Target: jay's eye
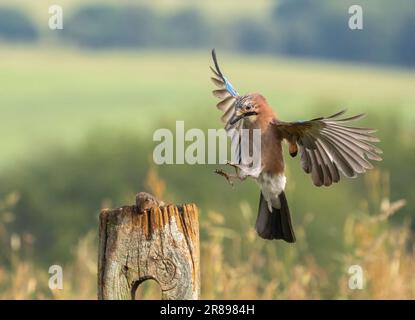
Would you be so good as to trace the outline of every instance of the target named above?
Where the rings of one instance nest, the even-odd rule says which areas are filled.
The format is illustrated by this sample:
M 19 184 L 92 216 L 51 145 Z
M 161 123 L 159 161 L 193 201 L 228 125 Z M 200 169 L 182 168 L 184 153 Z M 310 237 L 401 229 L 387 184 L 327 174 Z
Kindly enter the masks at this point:
M 247 105 L 249 106 L 246 106 L 246 110 L 251 110 L 251 106 Z

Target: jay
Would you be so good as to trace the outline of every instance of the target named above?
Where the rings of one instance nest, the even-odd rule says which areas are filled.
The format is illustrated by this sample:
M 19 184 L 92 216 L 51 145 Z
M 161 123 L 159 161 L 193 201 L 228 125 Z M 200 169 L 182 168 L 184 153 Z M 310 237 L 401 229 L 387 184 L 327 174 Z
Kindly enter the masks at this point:
M 329 186 L 340 181 L 340 174 L 352 178 L 374 167 L 369 160 L 380 161 L 382 151 L 372 144 L 380 140 L 372 135 L 376 130 L 349 126 L 345 125 L 349 122 L 363 118 L 364 114 L 348 117 L 342 117 L 346 109 L 327 117 L 321 117 L 306 121 L 286 122 L 278 119 L 265 98 L 261 94 L 255 93 L 239 95 L 227 78 L 222 73 L 217 61 L 215 50 L 211 50 L 214 67 L 210 67 L 213 73 L 211 78 L 217 89 L 213 90 L 213 95 L 220 99 L 217 108 L 223 111 L 222 120 L 233 144 L 233 157 L 236 161 L 227 163 L 235 168 L 236 175 L 232 175 L 220 170 L 215 171 L 219 174 L 225 176 L 230 183 L 232 178 L 243 180 L 248 177 L 255 179 L 261 189 L 258 212 L 256 223 L 256 231 L 261 238 L 268 239 L 281 239 L 290 243 L 296 242 L 288 204 L 284 190 L 286 182 L 282 145 L 283 140 L 287 141 L 289 154 L 294 157 L 299 153 L 303 170 L 311 176 L 312 181 L 315 186 Z M 241 156 L 242 143 L 241 138 L 243 130 L 248 131 L 248 146 L 251 153 L 260 152 L 260 161 L 259 166 L 243 163 Z M 252 133 L 255 129 L 260 130 L 260 145 L 256 146 Z

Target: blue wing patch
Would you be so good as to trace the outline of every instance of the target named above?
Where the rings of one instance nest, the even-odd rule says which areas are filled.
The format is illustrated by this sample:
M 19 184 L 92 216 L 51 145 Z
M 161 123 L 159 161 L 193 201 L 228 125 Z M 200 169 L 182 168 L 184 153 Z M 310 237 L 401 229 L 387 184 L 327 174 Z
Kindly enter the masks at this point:
M 237 91 L 233 88 L 232 84 L 224 77 L 223 77 L 225 81 L 226 90 L 234 97 L 238 96 L 238 95 Z

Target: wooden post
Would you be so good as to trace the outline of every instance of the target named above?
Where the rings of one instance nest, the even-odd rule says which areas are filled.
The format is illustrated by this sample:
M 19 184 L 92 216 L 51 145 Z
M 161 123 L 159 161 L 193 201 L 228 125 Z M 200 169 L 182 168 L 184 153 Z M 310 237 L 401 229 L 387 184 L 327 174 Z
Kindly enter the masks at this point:
M 198 299 L 200 292 L 199 243 L 199 228 L 197 207 L 193 204 L 188 204 L 181 206 L 170 205 L 163 207 L 155 207 L 143 213 L 139 213 L 136 206 L 125 206 L 115 210 L 103 209 L 100 214 L 98 273 L 98 299 L 134 299 L 137 287 L 145 280 L 154 279 L 160 286 L 163 300 L 174 299 Z

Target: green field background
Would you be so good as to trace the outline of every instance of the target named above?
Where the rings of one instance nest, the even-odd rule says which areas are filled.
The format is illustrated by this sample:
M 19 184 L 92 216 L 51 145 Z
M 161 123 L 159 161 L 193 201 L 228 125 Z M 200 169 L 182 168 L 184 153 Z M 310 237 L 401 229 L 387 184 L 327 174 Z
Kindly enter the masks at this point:
M 213 173 L 220 165 L 155 165 L 152 160 L 154 131 L 160 128 L 174 129 L 176 120 L 185 120 L 185 129 L 199 128 L 205 131 L 222 127 L 210 79 L 211 49 L 116 48 L 101 50 L 79 48 L 46 36 L 35 44 L 0 43 L 0 299 L 96 299 L 98 213 L 103 208 L 113 208 L 134 203 L 135 192 L 145 190 L 158 194 L 168 203 L 196 203 L 200 210 L 202 299 L 415 299 L 414 203 L 415 193 L 414 175 L 415 151 L 413 143 L 415 114 L 415 73 L 413 68 L 303 59 L 269 54 L 250 54 L 216 48 L 222 70 L 240 93 L 259 92 L 265 96 L 279 118 L 290 121 L 326 116 L 347 108 L 348 114 L 367 113 L 358 126 L 377 128 L 384 160 L 368 173 L 355 179 L 345 179 L 329 188 L 314 188 L 310 177 L 303 172 L 298 158 L 291 158 L 286 150 L 287 195 L 298 240 L 295 245 L 259 239 L 254 229 L 259 191 L 253 180 L 231 188 L 224 179 Z M 226 12 L 238 6 L 233 19 L 266 14 L 273 2 L 262 0 L 252 10 L 251 1 L 227 1 L 219 11 L 217 1 L 204 1 L 197 5 L 204 15 L 225 24 L 230 19 Z M 45 35 L 48 1 L 27 2 L 5 1 L 5 5 L 26 10 Z M 48 289 L 48 267 L 53 264 L 62 265 L 64 270 L 64 290 Z M 365 272 L 364 290 L 350 290 L 348 286 L 349 266 L 359 264 Z M 163 13 L 195 6 L 189 1 L 158 1 L 153 7 Z M 140 293 L 143 298 L 160 298 L 158 286 L 145 286 Z M 69 11 L 80 5 L 80 1 L 67 2 Z
M 214 108 L 215 100 L 210 92 L 212 88 L 208 66 L 211 64 L 209 51 L 200 53 L 144 51 L 139 53 L 83 52 L 72 49 L 67 51 L 50 48 L 5 48 L 0 53 L 0 66 L 3 76 L 1 80 L 2 102 L 0 108 L 5 120 L 0 130 L 4 143 L 0 153 L 0 166 L 32 153 L 40 151 L 49 144 L 72 145 L 84 137 L 86 133 L 95 127 L 106 126 L 128 129 L 151 138 L 154 130 L 162 121 L 187 120 L 186 125 L 190 128 L 195 115 L 203 115 L 203 122 L 210 128 L 220 128 L 219 112 Z M 415 77 L 412 72 L 384 68 L 272 58 L 268 56 L 248 57 L 225 53 L 219 53 L 225 69 L 240 92 L 261 92 L 269 101 L 280 118 L 289 120 L 304 119 L 316 116 L 316 109 L 327 107 L 327 113 L 346 108 L 352 112 L 365 112 L 372 116 L 393 114 L 402 115 L 402 127 L 409 127 L 415 118 L 413 107 L 415 100 Z

